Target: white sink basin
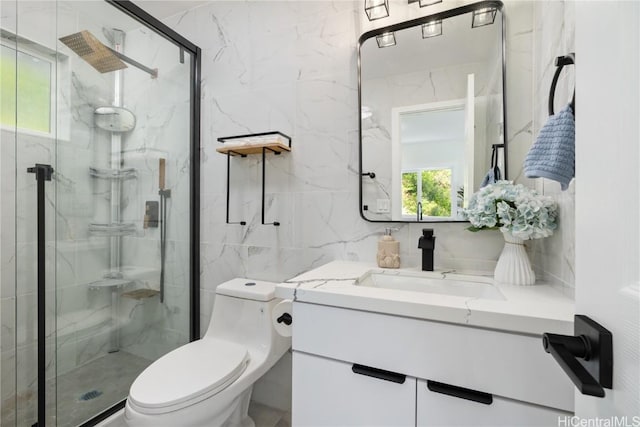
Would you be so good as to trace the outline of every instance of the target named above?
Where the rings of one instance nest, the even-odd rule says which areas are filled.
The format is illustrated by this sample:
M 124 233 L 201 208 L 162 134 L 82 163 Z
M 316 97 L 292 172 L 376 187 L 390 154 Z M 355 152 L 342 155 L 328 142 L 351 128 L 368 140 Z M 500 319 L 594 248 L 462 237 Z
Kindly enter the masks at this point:
M 492 283 L 491 279 L 480 277 L 446 273 L 379 270 L 370 270 L 358 279 L 355 284 L 359 286 L 435 294 L 495 300 L 506 300 L 502 294 Z

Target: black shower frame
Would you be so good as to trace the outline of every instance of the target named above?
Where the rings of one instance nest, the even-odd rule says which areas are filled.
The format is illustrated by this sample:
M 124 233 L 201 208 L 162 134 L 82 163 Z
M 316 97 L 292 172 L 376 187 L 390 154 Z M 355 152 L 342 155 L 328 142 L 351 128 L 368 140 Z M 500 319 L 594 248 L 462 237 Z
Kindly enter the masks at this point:
M 156 32 L 180 48 L 182 57 L 184 51 L 189 52 L 192 56 L 190 63 L 190 118 L 191 122 L 190 131 L 190 163 L 191 167 L 190 182 L 190 275 L 189 297 L 190 313 L 189 321 L 190 341 L 194 341 L 200 338 L 200 297 L 199 293 L 200 249 L 200 122 L 201 96 L 201 49 L 193 43 L 132 2 L 128 0 L 104 0 L 118 9 Z M 93 426 L 109 417 L 125 407 L 126 399 L 99 414 L 79 426 L 88 427 Z

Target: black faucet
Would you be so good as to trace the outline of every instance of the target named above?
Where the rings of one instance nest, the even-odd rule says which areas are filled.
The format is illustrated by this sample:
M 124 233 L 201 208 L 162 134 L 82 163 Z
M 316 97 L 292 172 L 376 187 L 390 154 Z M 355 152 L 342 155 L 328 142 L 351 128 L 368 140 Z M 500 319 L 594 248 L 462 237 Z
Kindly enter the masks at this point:
M 434 271 L 434 258 L 435 240 L 435 236 L 433 236 L 433 229 L 422 229 L 423 235 L 419 239 L 418 248 L 422 250 L 422 271 Z

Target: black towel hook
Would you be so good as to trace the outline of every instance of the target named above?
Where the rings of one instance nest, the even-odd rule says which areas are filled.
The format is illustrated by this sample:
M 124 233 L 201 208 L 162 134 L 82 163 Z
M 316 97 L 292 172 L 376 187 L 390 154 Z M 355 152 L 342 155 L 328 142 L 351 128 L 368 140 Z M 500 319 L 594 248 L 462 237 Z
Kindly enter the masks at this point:
M 575 66 L 575 53 L 572 52 L 564 56 L 560 56 L 556 58 L 555 63 L 557 68 L 553 77 L 550 92 L 549 99 L 549 103 L 548 107 L 549 115 L 554 115 L 554 98 L 557 82 L 560 74 L 562 70 L 565 65 L 574 64 Z M 571 104 L 570 104 L 573 111 L 575 117 L 575 84 L 574 88 Z

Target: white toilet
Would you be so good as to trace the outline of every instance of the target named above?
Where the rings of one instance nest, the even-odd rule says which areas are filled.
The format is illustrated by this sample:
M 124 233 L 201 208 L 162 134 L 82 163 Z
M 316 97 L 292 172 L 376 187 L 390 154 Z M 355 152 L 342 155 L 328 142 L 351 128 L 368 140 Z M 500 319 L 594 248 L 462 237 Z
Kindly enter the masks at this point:
M 277 334 L 273 326 L 271 312 L 281 300 L 275 298 L 275 283 L 236 278 L 218 286 L 211 321 L 204 337 L 174 350 L 157 360 L 141 373 L 131 386 L 125 409 L 125 422 L 132 427 L 144 426 L 193 427 L 211 426 L 216 427 L 254 427 L 254 422 L 247 414 L 253 384 L 276 363 L 290 347 L 291 339 Z

